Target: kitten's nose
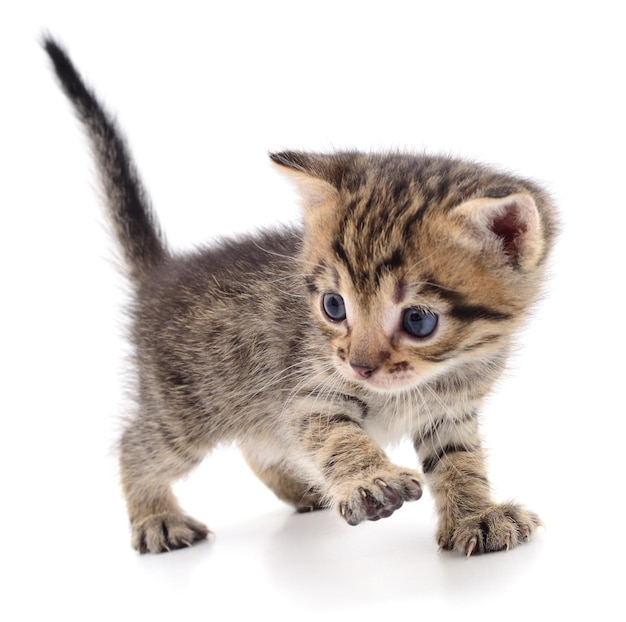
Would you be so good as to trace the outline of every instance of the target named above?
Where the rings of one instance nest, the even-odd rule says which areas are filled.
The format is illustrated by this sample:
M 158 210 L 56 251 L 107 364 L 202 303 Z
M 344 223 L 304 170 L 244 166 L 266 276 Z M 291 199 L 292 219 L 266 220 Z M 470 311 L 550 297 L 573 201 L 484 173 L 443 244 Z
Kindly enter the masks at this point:
M 350 363 L 351 367 L 363 378 L 367 378 L 371 377 L 374 372 L 379 368 L 371 366 L 353 363 Z

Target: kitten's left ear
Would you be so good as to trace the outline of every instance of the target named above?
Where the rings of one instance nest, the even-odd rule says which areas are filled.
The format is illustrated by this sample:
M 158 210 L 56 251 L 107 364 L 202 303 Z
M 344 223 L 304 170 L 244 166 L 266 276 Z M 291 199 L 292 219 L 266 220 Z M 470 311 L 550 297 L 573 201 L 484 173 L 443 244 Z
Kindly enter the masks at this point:
M 302 198 L 305 212 L 317 212 L 321 206 L 331 203 L 337 198 L 338 192 L 336 188 L 329 180 L 329 157 L 294 151 L 269 154 L 272 162 L 279 166 L 281 171 L 295 183 Z
M 474 241 L 480 243 L 481 249 L 497 253 L 509 263 L 517 267 L 532 269 L 538 264 L 544 253 L 544 236 L 539 212 L 535 201 L 531 195 L 525 192 L 519 192 L 500 198 L 483 197 L 470 200 L 454 208 L 453 213 L 460 216 L 470 225 L 469 230 Z

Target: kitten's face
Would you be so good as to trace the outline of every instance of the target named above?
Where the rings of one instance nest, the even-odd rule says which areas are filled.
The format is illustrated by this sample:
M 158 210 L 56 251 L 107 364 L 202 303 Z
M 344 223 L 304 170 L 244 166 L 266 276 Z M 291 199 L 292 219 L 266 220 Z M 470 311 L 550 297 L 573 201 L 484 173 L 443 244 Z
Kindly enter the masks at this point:
M 335 368 L 344 378 L 377 392 L 394 393 L 409 390 L 452 369 L 480 360 L 504 347 L 515 323 L 502 286 L 460 245 L 448 236 L 431 245 L 423 229 L 419 247 L 413 241 L 405 240 L 402 253 L 391 262 L 375 256 L 375 250 L 362 248 L 356 255 L 363 258 L 356 269 L 336 260 L 328 262 L 333 252 L 318 241 L 314 285 L 310 285 L 312 306 L 319 324 L 327 338 Z
M 521 181 L 458 161 L 404 156 L 315 156 L 299 154 L 280 154 L 274 160 L 295 170 L 305 201 L 306 236 L 302 260 L 311 270 L 306 279 L 314 314 L 327 340 L 335 368 L 343 378 L 376 392 L 395 393 L 410 390 L 450 370 L 487 362 L 508 346 L 510 335 L 525 318 L 526 309 L 533 302 L 551 223 L 543 222 L 534 197 Z
M 443 362 L 429 357 L 434 351 L 433 346 L 441 341 L 446 332 L 446 320 L 444 309 L 434 301 L 429 301 L 415 292 L 416 288 L 391 274 L 385 275 L 378 284 L 377 291 L 365 297 L 360 295 L 345 273 L 340 277 L 342 270 L 337 270 L 334 278 L 321 279 L 322 293 L 314 297 L 313 303 L 321 326 L 328 337 L 334 365 L 343 377 L 379 392 L 395 392 L 411 389 L 445 368 Z

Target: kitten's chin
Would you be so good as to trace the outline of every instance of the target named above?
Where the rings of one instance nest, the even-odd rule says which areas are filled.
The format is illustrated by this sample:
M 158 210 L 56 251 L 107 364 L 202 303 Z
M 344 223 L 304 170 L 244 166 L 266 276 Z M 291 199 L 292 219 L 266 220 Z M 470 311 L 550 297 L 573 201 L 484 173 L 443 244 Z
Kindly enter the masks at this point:
M 337 366 L 337 371 L 347 380 L 367 390 L 377 394 L 396 395 L 412 391 L 418 389 L 436 378 L 448 373 L 455 367 L 451 363 L 438 363 L 427 368 L 404 370 L 390 372 L 381 368 L 365 378 L 349 366 Z
M 358 378 L 352 377 L 350 380 L 357 383 L 362 387 L 370 391 L 381 394 L 393 395 L 406 392 L 416 388 L 423 383 L 423 379 L 419 378 L 413 374 L 408 374 L 403 377 L 393 377 L 383 374 L 375 374 L 369 378 Z

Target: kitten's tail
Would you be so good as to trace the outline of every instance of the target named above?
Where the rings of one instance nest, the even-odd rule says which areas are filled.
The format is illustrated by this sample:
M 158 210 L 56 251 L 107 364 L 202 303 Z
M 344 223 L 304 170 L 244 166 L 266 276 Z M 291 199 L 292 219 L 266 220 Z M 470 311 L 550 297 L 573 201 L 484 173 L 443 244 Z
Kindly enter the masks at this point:
M 102 107 L 91 90 L 87 87 L 66 53 L 50 36 L 44 36 L 42 44 L 51 59 L 62 88 L 70 100 L 86 129 L 98 167 L 113 227 L 121 247 L 131 279 L 139 283 L 145 274 L 153 269 L 167 254 L 166 246 L 147 196 L 138 175 L 126 144 L 115 123 Z

